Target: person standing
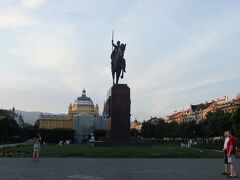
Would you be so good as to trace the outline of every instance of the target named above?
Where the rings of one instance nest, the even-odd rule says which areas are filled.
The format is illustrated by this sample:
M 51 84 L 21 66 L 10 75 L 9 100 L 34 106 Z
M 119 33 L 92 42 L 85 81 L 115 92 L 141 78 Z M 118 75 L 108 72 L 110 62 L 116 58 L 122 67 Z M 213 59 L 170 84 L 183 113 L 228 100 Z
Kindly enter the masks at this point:
M 225 139 L 223 148 L 224 156 L 224 173 L 223 171 L 222 175 L 228 175 L 229 173 L 228 159 L 227 152 L 227 144 L 229 140 L 228 133 L 228 131 L 224 131 L 224 135 Z
M 39 162 L 40 147 L 40 142 L 42 139 L 39 133 L 37 133 L 37 137 L 34 137 L 33 140 L 34 144 L 33 151 L 33 161 L 36 162 L 36 161 Z
M 230 172 L 228 177 L 231 178 L 236 178 L 237 176 L 236 172 L 235 163 L 237 152 L 237 141 L 235 137 L 234 137 L 230 131 L 229 130 L 228 135 L 229 139 L 227 145 L 227 152 L 228 160 L 229 168 Z
M 91 134 L 91 137 L 88 144 L 90 147 L 90 145 L 94 146 L 95 140 L 95 138 L 93 134 Z

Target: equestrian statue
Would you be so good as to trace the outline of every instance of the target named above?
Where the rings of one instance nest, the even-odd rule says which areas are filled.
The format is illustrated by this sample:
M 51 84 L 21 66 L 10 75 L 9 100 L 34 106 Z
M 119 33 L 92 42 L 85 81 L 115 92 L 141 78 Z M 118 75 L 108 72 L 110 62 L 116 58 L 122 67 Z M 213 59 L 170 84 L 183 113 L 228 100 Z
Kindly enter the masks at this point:
M 114 44 L 113 38 L 112 40 L 112 45 L 113 49 L 111 55 L 111 67 L 113 82 L 114 85 L 115 83 L 115 73 L 116 75 L 116 84 L 118 84 L 119 78 L 121 74 L 121 79 L 123 79 L 124 75 L 125 71 L 126 73 L 125 67 L 126 69 L 126 62 L 124 57 L 124 53 L 126 48 L 126 44 L 120 43 L 120 41 L 117 41 L 117 44 Z

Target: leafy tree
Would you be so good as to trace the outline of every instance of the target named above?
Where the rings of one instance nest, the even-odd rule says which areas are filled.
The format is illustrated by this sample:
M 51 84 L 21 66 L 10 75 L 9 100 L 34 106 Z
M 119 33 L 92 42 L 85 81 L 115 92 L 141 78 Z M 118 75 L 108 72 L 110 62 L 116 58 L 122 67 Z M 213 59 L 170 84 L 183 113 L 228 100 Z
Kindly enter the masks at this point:
M 218 122 L 217 123 L 217 132 L 216 136 L 222 136 L 224 131 L 226 130 L 230 130 L 231 126 L 231 114 L 229 113 L 225 113 L 222 111 L 217 111 L 216 110 L 215 115 L 218 118 L 216 118 Z
M 180 137 L 181 137 L 185 139 L 189 138 L 188 137 L 188 130 L 187 126 L 188 126 L 187 122 L 183 122 L 179 124 L 179 125 L 180 130 L 179 131 L 180 135 L 179 133 Z
M 186 133 L 186 137 L 189 138 L 195 138 L 196 134 L 197 126 L 195 121 L 190 121 L 186 123 L 186 129 L 185 127 Z
M 237 109 L 232 115 L 231 119 L 232 123 L 232 127 L 234 131 L 237 136 L 240 136 L 240 109 Z
M 177 129 L 179 125 L 175 122 L 170 122 L 172 123 L 165 123 L 164 137 L 173 138 L 179 137 L 178 136 L 176 130 Z
M 6 118 L 0 119 L 0 141 L 5 142 L 9 141 L 13 141 L 12 137 L 14 136 L 18 136 L 19 134 L 20 129 L 17 123 L 14 119 L 8 117 L 4 117 Z
M 207 115 L 207 132 L 206 132 L 208 137 L 221 136 L 222 136 L 223 132 L 226 130 L 230 129 L 231 125 L 231 121 L 230 120 L 231 114 L 229 113 L 225 113 L 224 111 L 218 110 L 215 112 L 209 112 Z
M 154 132 L 153 134 L 154 130 L 154 125 L 148 122 L 143 122 L 142 124 L 141 133 L 142 137 L 146 138 L 150 138 L 154 137 Z
M 23 116 L 20 112 L 20 116 L 19 114 L 18 119 L 19 126 L 20 128 L 24 128 L 24 121 Z
M 206 120 L 207 123 L 206 126 L 207 124 L 206 129 L 206 137 L 214 137 L 217 133 L 216 123 L 217 123 L 215 119 L 215 117 L 213 112 L 209 112 L 207 115 L 207 119 Z
M 207 133 L 208 127 L 207 128 L 208 124 L 208 120 L 202 120 L 197 124 L 196 131 L 196 137 L 201 137 L 202 138 L 207 137 Z
M 140 133 L 136 128 L 132 128 L 130 131 L 131 136 L 133 137 L 137 137 L 141 134 Z
M 154 137 L 160 139 L 162 139 L 164 136 L 165 122 L 163 121 L 159 121 L 157 125 L 154 126 L 154 130 L 153 134 L 154 132 Z
M 19 132 L 19 127 L 17 123 L 14 119 L 6 118 L 2 119 L 0 121 L 0 135 L 9 135 L 9 136 L 13 135 L 17 135 Z

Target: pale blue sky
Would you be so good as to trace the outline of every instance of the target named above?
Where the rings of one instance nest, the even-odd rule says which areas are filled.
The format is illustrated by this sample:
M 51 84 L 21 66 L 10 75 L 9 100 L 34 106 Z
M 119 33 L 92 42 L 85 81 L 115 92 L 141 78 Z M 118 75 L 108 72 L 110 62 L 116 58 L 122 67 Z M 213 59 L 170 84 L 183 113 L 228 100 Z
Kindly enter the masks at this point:
M 10 109 L 13 105 L 18 109 L 32 111 L 38 111 L 58 113 L 67 112 L 69 103 L 74 101 L 81 93 L 84 87 L 87 91 L 87 95 L 91 97 L 94 102 L 99 104 L 101 112 L 108 89 L 112 86 L 110 65 L 111 43 L 111 32 L 113 28 L 115 32 L 115 39 L 127 44 L 125 58 L 127 62 L 127 73 L 121 83 L 127 83 L 131 89 L 131 99 L 132 103 L 131 110 L 132 117 L 140 120 L 147 119 L 151 116 L 165 116 L 177 110 L 188 107 L 190 103 L 200 103 L 224 96 L 234 98 L 240 90 L 240 20 L 240 1 L 236 0 L 153 0 L 123 0 L 119 1 L 109 0 L 14 0 L 0 0 L 0 108 Z

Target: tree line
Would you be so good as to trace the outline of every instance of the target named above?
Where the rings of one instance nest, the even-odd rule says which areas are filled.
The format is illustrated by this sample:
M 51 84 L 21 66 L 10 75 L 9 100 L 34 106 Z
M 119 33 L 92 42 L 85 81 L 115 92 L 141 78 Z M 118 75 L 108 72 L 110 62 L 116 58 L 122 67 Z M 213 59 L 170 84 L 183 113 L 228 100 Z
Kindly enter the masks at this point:
M 74 138 L 74 130 L 72 129 L 38 129 L 37 127 L 28 125 L 28 126 L 19 127 L 19 125 L 14 118 L 7 116 L 1 119 L 0 120 L 0 144 L 6 144 L 23 142 L 27 140 L 28 139 L 32 139 L 39 133 L 41 134 L 43 141 L 46 141 L 52 143 L 57 143 L 61 140 L 71 139 L 73 142 Z
M 153 124 L 147 121 L 142 123 L 142 128 L 140 132 L 133 130 L 131 132 L 133 136 L 140 136 L 147 139 L 155 138 L 158 139 L 169 138 L 173 140 L 181 139 L 196 138 L 210 138 L 219 137 L 223 136 L 223 132 L 226 130 L 231 130 L 238 138 L 240 135 L 240 108 L 232 113 L 225 113 L 224 111 L 218 110 L 214 112 L 209 112 L 207 115 L 205 120 L 200 121 L 197 123 L 194 121 L 187 121 L 180 123 L 172 122 L 168 123 L 162 120 L 160 120 L 157 124 Z
M 147 121 L 142 123 L 142 128 L 140 132 L 135 129 L 131 129 L 131 136 L 140 136 L 147 139 L 155 138 L 158 139 L 169 138 L 173 140 L 181 139 L 196 138 L 210 138 L 222 136 L 225 130 L 231 130 L 235 136 L 240 137 L 240 108 L 232 113 L 226 113 L 218 109 L 216 112 L 209 112 L 206 119 L 201 121 L 197 123 L 194 121 L 189 121 L 183 122 L 179 124 L 175 122 L 167 123 L 161 119 L 157 124 L 153 124 Z M 48 141 L 54 142 L 58 142 L 59 138 L 62 139 L 67 137 L 73 140 L 74 130 L 60 129 L 47 130 L 43 129 L 39 129 L 35 127 L 30 127 L 20 128 L 18 124 L 14 119 L 8 118 L 0 119 L 0 143 L 5 143 L 22 142 L 23 140 L 30 139 L 38 132 L 42 133 L 43 137 Z M 95 132 L 98 137 L 105 136 L 105 132 Z

